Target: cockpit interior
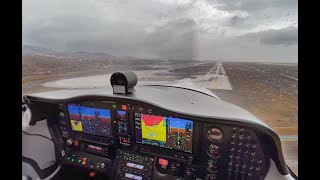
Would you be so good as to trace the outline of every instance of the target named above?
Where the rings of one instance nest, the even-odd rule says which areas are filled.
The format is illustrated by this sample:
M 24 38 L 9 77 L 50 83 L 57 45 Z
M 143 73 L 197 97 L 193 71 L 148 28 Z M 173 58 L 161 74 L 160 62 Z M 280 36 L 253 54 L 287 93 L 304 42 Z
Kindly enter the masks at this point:
M 26 125 L 22 127 L 22 166 L 23 178 L 28 179 L 125 179 L 146 180 L 150 179 L 238 180 L 276 180 L 297 179 L 285 163 L 279 137 L 272 129 L 252 114 L 240 107 L 222 100 L 210 94 L 193 89 L 182 87 L 154 85 L 134 87 L 137 83 L 130 79 L 131 75 L 119 73 L 111 78 L 111 84 L 102 89 L 81 89 L 61 90 L 23 95 L 23 113 L 28 114 Z

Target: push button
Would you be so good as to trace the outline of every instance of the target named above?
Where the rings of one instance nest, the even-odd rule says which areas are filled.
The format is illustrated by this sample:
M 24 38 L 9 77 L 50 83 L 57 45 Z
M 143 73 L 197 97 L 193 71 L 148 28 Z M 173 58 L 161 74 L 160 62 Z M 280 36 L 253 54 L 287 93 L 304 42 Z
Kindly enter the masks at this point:
M 75 140 L 74 143 L 75 147 L 76 146 L 80 145 L 78 144 L 78 140 Z
M 101 168 L 104 168 L 105 166 L 104 162 L 103 164 L 102 162 L 100 165 Z
M 90 178 L 91 177 L 94 177 L 95 175 L 95 171 L 94 173 L 93 171 L 89 173 Z
M 86 164 L 87 160 L 86 158 L 83 158 L 82 163 L 84 166 Z

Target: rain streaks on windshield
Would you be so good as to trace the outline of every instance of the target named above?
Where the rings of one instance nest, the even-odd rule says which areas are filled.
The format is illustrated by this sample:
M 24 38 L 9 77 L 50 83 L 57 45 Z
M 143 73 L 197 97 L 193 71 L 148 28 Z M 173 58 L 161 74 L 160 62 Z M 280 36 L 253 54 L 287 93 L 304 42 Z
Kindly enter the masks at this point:
M 25 0 L 23 4 L 23 32 L 22 85 L 24 94 L 66 88 L 97 88 L 104 87 L 111 72 L 122 70 L 130 70 L 136 72 L 139 78 L 139 84 L 177 84 L 199 87 L 212 92 L 222 99 L 243 107 L 264 121 L 280 135 L 286 161 L 297 175 L 298 149 L 298 118 L 297 114 L 298 106 L 298 64 L 298 54 L 297 50 L 298 36 L 298 6 L 296 0 L 274 0 L 270 1 L 238 0 L 200 0 L 196 1 L 186 0 L 129 0 L 108 1 L 94 0 L 87 1 L 81 0 L 72 0 L 68 1 L 56 0 L 43 1 L 39 0 Z

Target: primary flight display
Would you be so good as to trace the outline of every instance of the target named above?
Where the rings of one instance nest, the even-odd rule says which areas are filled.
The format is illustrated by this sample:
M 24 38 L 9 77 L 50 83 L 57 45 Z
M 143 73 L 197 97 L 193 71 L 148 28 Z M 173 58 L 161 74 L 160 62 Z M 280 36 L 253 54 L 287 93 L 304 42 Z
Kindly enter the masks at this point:
M 111 121 L 111 117 L 110 110 L 106 109 L 102 109 L 86 107 L 74 104 L 68 104 L 68 109 L 71 126 L 72 130 L 88 134 L 107 137 L 112 138 Z

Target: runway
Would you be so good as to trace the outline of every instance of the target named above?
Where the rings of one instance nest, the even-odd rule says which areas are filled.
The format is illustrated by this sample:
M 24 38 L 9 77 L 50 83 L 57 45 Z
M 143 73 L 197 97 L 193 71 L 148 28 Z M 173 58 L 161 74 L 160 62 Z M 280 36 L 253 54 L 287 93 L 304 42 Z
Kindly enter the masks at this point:
M 212 67 L 205 75 L 196 75 L 191 78 L 176 78 L 176 74 L 170 72 L 171 68 L 163 70 L 154 70 L 138 71 L 134 71 L 138 77 L 139 81 L 138 80 L 138 85 L 155 85 L 153 84 L 162 85 L 170 85 L 186 83 L 190 83 L 196 86 L 208 89 L 217 89 L 232 90 L 231 85 L 225 73 L 223 75 L 219 75 L 217 68 L 217 64 Z M 45 83 L 42 85 L 46 87 L 57 88 L 69 88 L 73 89 L 80 88 L 102 88 L 106 86 L 112 74 L 110 72 L 109 74 L 89 76 L 80 77 L 51 81 Z M 159 78 L 159 74 L 165 74 L 165 76 Z M 221 68 L 223 68 L 221 63 Z M 189 67 L 188 65 L 184 67 Z

